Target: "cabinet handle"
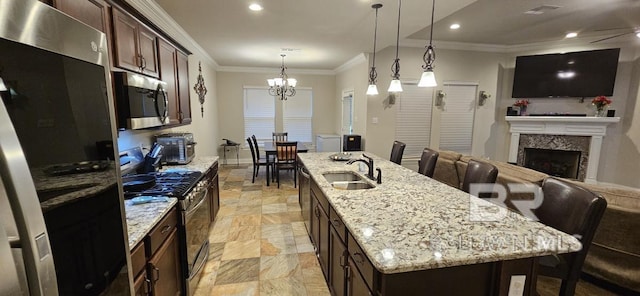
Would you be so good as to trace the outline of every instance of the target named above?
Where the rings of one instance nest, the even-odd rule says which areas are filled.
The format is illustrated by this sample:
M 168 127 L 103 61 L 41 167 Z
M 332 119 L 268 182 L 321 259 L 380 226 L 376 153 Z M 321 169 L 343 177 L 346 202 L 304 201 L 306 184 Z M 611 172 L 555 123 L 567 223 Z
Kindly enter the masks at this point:
M 144 282 L 145 280 L 145 282 L 143 286 L 143 291 L 144 295 L 149 295 L 151 290 L 151 280 L 150 280 L 145 276 Z
M 87 283 L 87 285 L 86 283 L 84 287 L 85 289 L 86 290 L 91 290 L 89 289 L 93 288 L 93 283 Z
M 172 228 L 172 225 L 165 225 L 161 231 L 161 234 L 165 234 L 169 232 Z
M 155 267 L 157 266 L 152 265 L 152 268 L 155 275 L 155 279 L 152 281 L 157 282 L 158 282 L 160 278 L 160 272 L 159 268 Z
M 320 215 L 318 206 L 316 206 L 314 210 L 314 213 L 316 217 L 320 217 Z
M 339 219 L 336 219 L 332 220 L 332 225 L 333 223 L 334 227 L 337 227 L 342 228 L 342 224 L 340 220 Z
M 143 71 L 146 67 L 146 59 L 141 55 L 140 54 L 141 61 L 142 63 L 141 68 Z
M 355 254 L 354 252 L 353 258 L 354 256 L 354 261 L 357 263 L 362 264 L 364 263 L 364 259 L 363 255 L 357 252 Z
M 349 254 L 345 251 L 340 257 L 339 262 L 340 266 L 344 268 L 348 267 L 346 265 L 347 254 Z
M 352 275 L 351 271 L 351 267 L 348 265 L 346 266 L 345 267 L 345 275 L 347 279 L 347 284 L 349 285 L 351 281 Z

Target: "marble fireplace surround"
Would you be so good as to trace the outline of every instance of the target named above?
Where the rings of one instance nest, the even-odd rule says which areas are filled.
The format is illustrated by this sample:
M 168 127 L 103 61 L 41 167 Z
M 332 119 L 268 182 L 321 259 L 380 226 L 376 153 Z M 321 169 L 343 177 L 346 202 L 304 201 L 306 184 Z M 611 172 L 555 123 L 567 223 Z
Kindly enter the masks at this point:
M 547 142 L 552 143 L 550 147 L 542 147 L 538 144 L 533 147 L 526 148 L 538 148 L 564 150 L 578 150 L 583 151 L 582 155 L 585 156 L 581 161 L 581 168 L 586 162 L 586 169 L 582 168 L 583 173 L 579 173 L 580 180 L 584 176 L 584 183 L 597 183 L 597 175 L 603 138 L 606 134 L 607 125 L 619 122 L 620 117 L 591 117 L 537 116 L 506 116 L 505 119 L 510 125 L 511 140 L 510 141 L 508 162 L 519 163 L 519 151 L 523 151 L 524 147 L 521 147 L 521 135 L 549 135 L 553 137 L 528 136 L 523 138 L 524 142 L 531 142 L 531 139 L 545 140 L 539 143 Z M 576 145 L 580 142 L 579 137 L 589 137 L 589 142 L 588 147 L 583 147 L 586 145 Z M 559 139 L 565 137 L 566 135 L 566 139 Z

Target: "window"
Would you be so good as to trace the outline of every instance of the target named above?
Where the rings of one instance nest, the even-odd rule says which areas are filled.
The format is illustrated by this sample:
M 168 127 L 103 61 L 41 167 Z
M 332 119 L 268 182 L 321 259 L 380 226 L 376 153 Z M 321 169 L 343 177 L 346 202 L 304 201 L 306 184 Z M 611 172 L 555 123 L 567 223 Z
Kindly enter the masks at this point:
M 295 97 L 291 97 L 286 101 L 284 101 L 283 108 L 283 131 L 288 133 L 288 138 L 295 141 L 311 143 L 312 139 L 312 89 L 297 89 Z
M 244 123 L 245 139 L 254 135 L 261 141 L 270 140 L 272 136 L 272 132 L 275 131 L 275 98 L 269 94 L 266 88 L 250 88 L 246 87 L 244 90 Z
M 473 127 L 476 102 L 477 84 L 469 83 L 444 83 L 444 90 L 447 95 L 446 100 L 446 109 L 441 113 L 440 134 L 440 150 L 450 150 L 469 155 L 472 154 L 472 147 Z
M 296 95 L 290 98 L 286 101 L 281 101 L 273 96 L 269 95 L 267 88 L 263 87 L 244 87 L 244 130 L 245 138 L 255 135 L 259 143 L 272 140 L 272 133 L 276 131 L 283 131 L 288 133 L 288 140 L 312 143 L 312 91 L 310 88 L 304 89 L 296 89 Z M 276 114 L 282 114 L 282 117 L 276 117 Z
M 433 88 L 420 88 L 415 84 L 403 83 L 404 92 L 398 94 L 399 98 L 396 101 L 397 108 L 396 127 L 396 140 L 404 142 L 406 146 L 403 154 L 403 158 L 419 157 L 425 147 L 429 147 L 431 132 L 431 121 Z M 389 141 L 389 149 L 391 149 L 392 141 Z

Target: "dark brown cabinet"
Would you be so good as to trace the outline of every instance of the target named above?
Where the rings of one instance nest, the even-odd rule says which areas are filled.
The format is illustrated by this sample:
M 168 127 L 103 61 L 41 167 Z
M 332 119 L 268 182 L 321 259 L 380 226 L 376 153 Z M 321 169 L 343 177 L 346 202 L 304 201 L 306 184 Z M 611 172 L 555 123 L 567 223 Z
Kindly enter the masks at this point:
M 102 0 L 53 0 L 53 6 L 59 10 L 100 31 L 106 33 L 109 37 L 110 29 L 109 11 L 110 5 Z
M 185 124 L 191 123 L 192 120 L 190 98 L 189 73 L 188 66 L 188 56 L 178 50 L 177 54 L 178 78 L 178 95 L 180 103 L 180 123 Z
M 124 69 L 148 75 L 157 78 L 159 75 L 158 66 L 157 39 L 157 35 L 151 30 L 131 16 L 117 9 L 113 9 L 114 44 L 115 62 L 115 66 Z
M 159 39 L 158 44 L 158 48 L 160 79 L 167 83 L 166 89 L 169 103 L 168 105 L 170 125 L 187 124 L 191 123 L 190 97 L 188 65 L 188 56 L 163 39 Z
M 165 90 L 167 93 L 168 103 L 167 107 L 170 121 L 169 124 L 175 125 L 180 123 L 179 111 L 179 99 L 177 85 L 177 50 L 173 45 L 162 39 L 159 39 L 158 44 L 158 49 L 160 72 L 160 79 L 167 83 Z
M 210 206 L 211 212 L 211 222 L 215 221 L 215 218 L 220 207 L 219 196 L 219 187 L 218 180 L 219 182 L 218 171 L 218 164 L 216 161 L 206 173 L 206 177 L 209 182 L 208 192 L 208 196 L 210 200 L 211 208 Z
M 326 279 L 328 279 L 329 269 L 329 220 L 328 215 L 326 212 L 326 205 L 323 209 L 323 204 L 327 204 L 326 199 L 317 186 L 312 182 L 311 187 L 312 223 L 312 231 L 311 236 L 316 248 L 316 253 L 319 259 L 322 271 Z
M 159 296 L 164 295 L 180 295 L 182 289 L 180 267 L 179 246 L 177 238 L 177 230 L 175 227 L 171 232 L 166 240 L 154 255 L 149 259 L 148 268 L 149 277 L 151 282 L 152 291 L 153 295 Z
M 177 233 L 177 221 L 178 217 L 176 209 L 174 207 L 149 233 L 131 252 L 131 263 L 134 276 L 134 287 L 135 295 L 180 295 L 182 291 L 182 270 L 180 259 L 179 243 Z
M 347 260 L 346 275 L 347 273 L 347 290 L 346 295 L 361 296 L 368 295 L 372 295 L 372 294 L 367 285 L 364 279 L 358 270 L 355 263 L 351 257 L 348 257 Z
M 329 236 L 330 254 L 329 288 L 334 296 L 344 296 L 346 291 L 346 279 L 347 277 L 346 270 L 348 255 L 347 249 L 344 243 L 340 238 L 335 228 L 331 227 L 330 228 Z

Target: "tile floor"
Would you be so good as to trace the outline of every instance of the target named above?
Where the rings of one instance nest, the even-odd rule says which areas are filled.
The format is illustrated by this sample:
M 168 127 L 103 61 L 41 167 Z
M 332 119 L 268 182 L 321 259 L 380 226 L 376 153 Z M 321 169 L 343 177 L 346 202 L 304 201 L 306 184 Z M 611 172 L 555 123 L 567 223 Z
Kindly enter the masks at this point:
M 260 174 L 255 183 L 251 183 L 251 166 L 221 166 L 219 173 L 220 197 L 221 208 L 209 238 L 211 246 L 209 260 L 205 266 L 205 271 L 196 291 L 195 296 L 232 295 L 330 295 L 317 259 L 303 223 L 298 200 L 298 192 L 289 173 L 283 173 L 279 190 L 277 184 L 267 187 L 265 181 L 265 170 L 261 168 Z M 580 280 L 575 295 L 616 295 L 588 282 Z M 538 283 L 538 291 L 541 296 L 556 295 L 560 284 L 556 279 L 542 278 Z
M 330 295 L 303 222 L 298 201 L 298 189 L 293 187 L 292 173 L 283 172 L 279 190 L 276 183 L 266 187 L 264 168 L 261 168 L 259 176 L 255 183 L 251 183 L 251 166 L 221 166 L 219 173 L 220 197 L 221 207 L 210 235 L 210 257 L 196 291 L 196 296 L 226 295 Z

